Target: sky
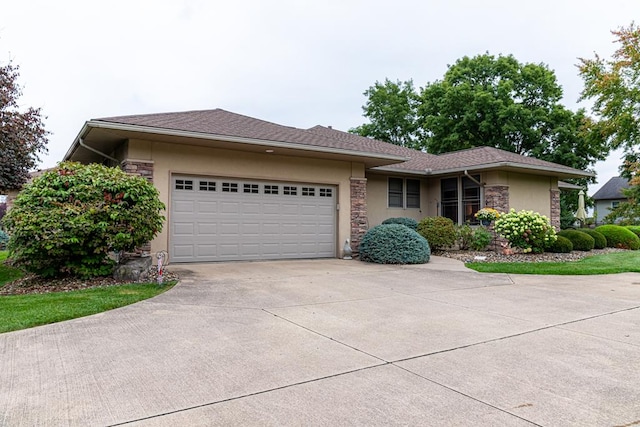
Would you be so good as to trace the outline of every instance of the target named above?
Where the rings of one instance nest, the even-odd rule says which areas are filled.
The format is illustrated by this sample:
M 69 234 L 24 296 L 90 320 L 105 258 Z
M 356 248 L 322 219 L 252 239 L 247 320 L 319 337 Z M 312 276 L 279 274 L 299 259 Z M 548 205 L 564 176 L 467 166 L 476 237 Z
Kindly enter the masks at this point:
M 577 71 L 578 58 L 609 57 L 616 48 L 610 31 L 640 20 L 640 0 L 541 0 L 524 2 L 509 0 L 366 0 L 232 0 L 144 0 L 77 1 L 73 0 L 4 0 L 0 9 L 0 64 L 12 63 L 20 67 L 21 107 L 41 107 L 49 135 L 48 154 L 42 157 L 41 168 L 51 167 L 61 160 L 86 120 L 112 116 L 219 108 L 288 126 L 307 128 L 320 124 L 345 131 L 367 121 L 362 115 L 363 92 L 377 81 L 413 79 L 416 88 L 442 78 L 448 66 L 463 56 L 513 54 L 521 63 L 543 63 L 553 70 L 565 92 L 562 103 L 570 109 L 591 108 L 589 103 L 577 103 L 584 84 Z M 590 195 L 619 171 L 620 152 L 597 164 L 598 184 L 589 187 Z

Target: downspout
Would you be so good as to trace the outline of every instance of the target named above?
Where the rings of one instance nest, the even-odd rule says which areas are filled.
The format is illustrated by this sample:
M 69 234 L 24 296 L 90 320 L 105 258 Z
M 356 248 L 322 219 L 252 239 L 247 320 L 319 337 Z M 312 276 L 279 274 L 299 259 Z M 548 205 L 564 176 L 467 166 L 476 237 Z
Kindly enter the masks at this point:
M 85 144 L 82 138 L 79 137 L 78 140 L 79 145 L 84 148 L 92 152 L 110 160 L 111 160 L 117 164 L 119 164 L 119 161 L 115 158 L 108 155 L 102 152 Z
M 482 187 L 484 187 L 484 184 L 478 181 L 470 175 L 466 169 L 464 171 L 464 175 L 474 182 L 475 183 Z

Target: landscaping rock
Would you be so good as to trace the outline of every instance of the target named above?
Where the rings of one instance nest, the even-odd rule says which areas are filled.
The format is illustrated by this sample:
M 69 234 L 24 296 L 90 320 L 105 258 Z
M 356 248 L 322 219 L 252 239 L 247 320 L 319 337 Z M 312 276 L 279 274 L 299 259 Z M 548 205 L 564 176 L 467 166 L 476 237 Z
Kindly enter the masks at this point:
M 121 280 L 125 281 L 138 282 L 147 280 L 148 272 L 152 264 L 152 257 L 134 257 L 126 260 L 117 265 L 114 269 L 113 276 L 116 280 Z

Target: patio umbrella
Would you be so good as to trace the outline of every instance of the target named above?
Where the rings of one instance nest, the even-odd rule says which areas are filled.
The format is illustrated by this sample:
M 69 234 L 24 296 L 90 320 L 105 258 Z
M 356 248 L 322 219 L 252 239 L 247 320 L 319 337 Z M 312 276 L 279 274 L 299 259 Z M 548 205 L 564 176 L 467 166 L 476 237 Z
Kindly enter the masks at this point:
M 583 190 L 580 190 L 579 194 L 578 203 L 578 208 L 576 214 L 575 212 L 575 217 L 583 223 L 586 219 L 587 215 L 586 214 L 585 207 L 584 194 L 585 194 Z

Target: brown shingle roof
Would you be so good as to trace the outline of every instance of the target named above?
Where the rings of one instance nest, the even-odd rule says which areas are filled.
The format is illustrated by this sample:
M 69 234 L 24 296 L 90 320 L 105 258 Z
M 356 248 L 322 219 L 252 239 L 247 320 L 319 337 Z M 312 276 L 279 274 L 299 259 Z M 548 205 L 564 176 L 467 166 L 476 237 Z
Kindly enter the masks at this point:
M 404 157 L 407 161 L 373 169 L 412 173 L 424 173 L 428 169 L 433 174 L 453 172 L 470 168 L 478 169 L 483 167 L 492 168 L 509 166 L 514 167 L 546 170 L 553 173 L 583 176 L 590 176 L 588 173 L 557 164 L 489 147 L 479 147 L 439 155 L 435 155 L 348 133 L 325 127 L 317 126 L 307 130 L 281 125 L 219 109 L 112 117 L 97 119 L 93 121 L 133 125 L 141 127 L 148 127 L 257 140 L 281 142 L 327 148 Z

